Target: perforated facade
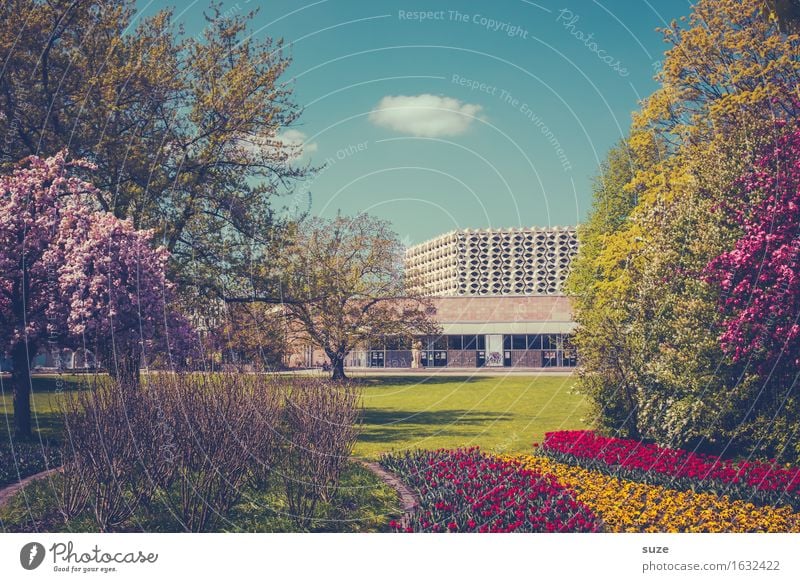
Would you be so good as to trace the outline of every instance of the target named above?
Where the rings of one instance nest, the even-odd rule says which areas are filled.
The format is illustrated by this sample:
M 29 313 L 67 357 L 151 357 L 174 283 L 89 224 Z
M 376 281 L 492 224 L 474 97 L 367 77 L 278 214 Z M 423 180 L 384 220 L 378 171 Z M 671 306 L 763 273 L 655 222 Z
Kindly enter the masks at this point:
M 577 239 L 574 227 L 534 228 L 524 229 L 495 229 L 454 231 L 407 249 L 405 257 L 406 273 L 413 288 L 426 295 L 437 296 L 555 295 L 560 295 L 572 259 L 577 251 Z

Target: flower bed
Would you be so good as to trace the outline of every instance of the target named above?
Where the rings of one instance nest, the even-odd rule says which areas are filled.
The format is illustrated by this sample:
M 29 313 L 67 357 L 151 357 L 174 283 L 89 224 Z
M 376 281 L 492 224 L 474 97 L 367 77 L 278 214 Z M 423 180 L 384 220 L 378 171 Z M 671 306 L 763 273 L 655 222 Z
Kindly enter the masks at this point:
M 0 446 L 0 488 L 16 483 L 29 476 L 60 465 L 61 463 L 59 451 L 51 449 L 38 443 L 16 443 L 12 448 L 10 443 L 4 441 Z
M 644 443 L 635 440 L 604 437 L 589 431 L 562 431 L 547 433 L 539 450 L 540 454 L 559 462 L 579 466 L 630 480 L 661 485 L 682 490 L 705 491 L 729 496 L 762 505 L 789 505 L 796 510 L 800 508 L 800 468 L 791 468 L 763 462 L 742 462 Z
M 419 496 L 421 505 L 405 528 L 393 522 L 396 531 L 424 532 L 599 532 L 599 524 L 595 516 L 587 506 L 575 499 L 573 492 L 559 484 L 555 478 L 526 469 L 520 462 L 512 459 L 502 460 L 485 455 L 477 449 L 422 451 L 382 457 L 381 465 L 398 476 Z
M 800 513 L 793 512 L 789 507 L 759 507 L 741 500 L 732 500 L 726 496 L 720 497 L 711 493 L 697 493 L 690 491 L 680 491 L 662 486 L 633 482 L 576 466 L 561 463 L 539 456 L 524 456 L 518 458 L 500 457 L 504 460 L 521 462 L 523 466 L 537 473 L 553 475 L 558 481 L 574 491 L 577 500 L 590 508 L 602 521 L 604 531 L 615 532 L 710 532 L 714 533 L 773 532 L 800 532 Z

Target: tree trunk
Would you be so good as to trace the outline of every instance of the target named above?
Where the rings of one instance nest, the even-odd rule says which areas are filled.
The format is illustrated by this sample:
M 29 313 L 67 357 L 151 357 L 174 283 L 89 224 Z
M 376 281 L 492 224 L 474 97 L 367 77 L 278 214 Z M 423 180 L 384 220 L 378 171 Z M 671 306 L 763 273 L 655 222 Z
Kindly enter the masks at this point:
M 30 401 L 31 393 L 30 360 L 28 355 L 35 351 L 35 346 L 22 341 L 16 344 L 11 353 L 13 369 L 11 380 L 13 391 L 13 399 L 15 434 L 17 439 L 26 439 L 31 437 L 31 405 Z
M 332 374 L 331 378 L 336 381 L 340 380 L 344 380 L 347 378 L 345 374 L 344 365 L 344 355 L 340 353 L 335 353 L 328 355 L 331 361 L 332 369 Z
M 110 377 L 114 379 L 119 385 L 128 388 L 137 389 L 140 384 L 140 375 L 141 355 L 137 346 L 124 346 L 120 345 L 116 346 L 118 353 L 115 353 L 114 347 L 110 345 L 101 349 L 99 348 L 97 353 L 103 353 L 103 363 Z

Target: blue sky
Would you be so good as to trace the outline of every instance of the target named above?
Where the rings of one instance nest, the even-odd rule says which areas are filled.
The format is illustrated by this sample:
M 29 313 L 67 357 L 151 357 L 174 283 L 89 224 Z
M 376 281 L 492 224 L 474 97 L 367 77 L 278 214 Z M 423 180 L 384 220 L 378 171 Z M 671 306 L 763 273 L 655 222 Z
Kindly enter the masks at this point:
M 575 0 L 563 2 L 517 0 L 441 2 L 403 1 L 358 2 L 354 0 L 268 1 L 224 2 L 223 10 L 243 13 L 258 5 L 260 12 L 253 23 L 255 36 L 281 37 L 289 44 L 293 62 L 287 78 L 293 78 L 297 102 L 305 108 L 299 123 L 285 138 L 306 144 L 303 159 L 326 167 L 300 188 L 290 204 L 307 208 L 310 190 L 311 213 L 327 216 L 364 210 L 391 221 L 404 242 L 415 243 L 456 228 L 574 225 L 585 218 L 591 203 L 590 183 L 607 149 L 628 132 L 631 112 L 656 87 L 653 79 L 666 46 L 655 29 L 691 11 L 687 0 Z M 176 10 L 176 20 L 184 24 L 188 34 L 196 34 L 204 24 L 200 15 L 209 0 L 182 3 Z M 145 14 L 171 3 L 141 1 Z

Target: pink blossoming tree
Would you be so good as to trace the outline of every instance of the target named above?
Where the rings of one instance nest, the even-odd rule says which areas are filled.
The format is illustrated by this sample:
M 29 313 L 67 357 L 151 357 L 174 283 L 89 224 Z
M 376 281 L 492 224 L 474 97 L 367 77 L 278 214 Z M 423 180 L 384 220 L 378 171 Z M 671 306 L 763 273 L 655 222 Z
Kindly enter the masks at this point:
M 734 360 L 754 364 L 759 373 L 789 379 L 796 374 L 800 365 L 800 227 L 800 130 L 779 139 L 759 161 L 753 171 L 744 176 L 739 182 L 740 194 L 736 199 L 741 205 L 732 209 L 734 220 L 743 228 L 743 234 L 732 249 L 711 261 L 706 270 L 707 280 L 717 285 L 721 292 L 721 308 L 725 316 L 724 331 L 720 339 L 722 347 Z
M 170 305 L 174 300 L 174 286 L 165 276 L 169 254 L 164 247 L 152 248 L 152 231 L 137 231 L 129 220 L 121 220 L 109 213 L 93 213 L 88 221 L 73 214 L 60 223 L 66 261 L 58 268 L 59 293 L 67 308 L 66 321 L 70 336 L 81 346 L 93 352 L 113 376 L 126 385 L 137 385 L 141 363 L 154 359 L 154 354 L 163 355 L 174 365 L 183 362 L 185 347 L 192 341 L 188 324 Z
M 45 346 L 81 345 L 95 351 L 112 375 L 133 382 L 138 381 L 138 368 L 142 355 L 149 346 L 164 352 L 170 324 L 179 328 L 178 339 L 189 337 L 186 325 L 169 307 L 173 289 L 165 278 L 166 250 L 151 248 L 151 233 L 134 230 L 133 225 L 110 214 L 91 210 L 90 198 L 98 193 L 93 185 L 75 176 L 75 168 L 92 169 L 88 163 L 68 162 L 63 152 L 47 159 L 31 157 L 23 161 L 11 175 L 0 177 L 0 351 L 11 356 L 14 399 L 15 433 L 22 438 L 30 435 L 30 365 L 34 356 Z

